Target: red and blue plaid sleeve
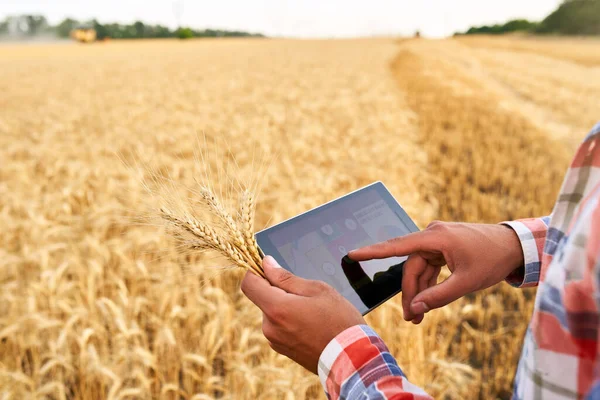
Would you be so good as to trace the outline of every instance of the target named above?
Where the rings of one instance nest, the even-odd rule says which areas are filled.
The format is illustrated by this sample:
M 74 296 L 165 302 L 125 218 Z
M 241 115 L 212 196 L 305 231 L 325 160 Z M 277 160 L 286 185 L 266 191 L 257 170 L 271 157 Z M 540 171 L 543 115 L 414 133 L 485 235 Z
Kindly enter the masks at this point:
M 587 262 L 587 270 L 590 274 L 586 276 L 590 280 L 589 285 L 593 290 L 593 297 L 596 304 L 588 304 L 586 308 L 593 311 L 585 316 L 588 321 L 585 325 L 589 332 L 595 334 L 595 338 L 590 338 L 591 335 L 580 334 L 577 340 L 581 342 L 587 339 L 587 346 L 589 350 L 581 363 L 584 365 L 589 361 L 585 358 L 595 358 L 593 382 L 591 386 L 586 394 L 585 399 L 596 399 L 600 398 L 600 343 L 597 339 L 600 328 L 600 318 L 599 314 L 600 306 L 600 203 L 597 199 L 596 204 L 587 205 L 593 211 L 584 217 L 590 221 L 588 241 L 585 250 L 585 258 Z M 572 292 L 583 289 L 587 289 L 584 282 L 578 286 L 574 285 L 568 289 Z M 581 315 L 581 306 L 578 314 Z M 595 349 L 591 347 L 595 344 Z M 597 190 L 600 191 L 600 185 Z M 571 315 L 576 314 L 572 312 Z
M 357 325 L 342 332 L 327 345 L 320 357 L 318 367 L 318 373 L 322 384 L 329 400 L 342 399 L 350 400 L 354 399 L 409 400 L 431 400 L 430 396 L 418 387 L 410 383 L 398 365 L 381 338 L 368 325 Z
M 534 218 L 503 222 L 502 224 L 509 226 L 515 231 L 520 241 L 524 258 L 524 266 L 519 268 L 511 273 L 505 280 L 514 287 L 522 288 L 527 287 L 537 286 L 539 282 L 544 246 L 546 239 L 550 217 L 548 216 L 541 218 Z

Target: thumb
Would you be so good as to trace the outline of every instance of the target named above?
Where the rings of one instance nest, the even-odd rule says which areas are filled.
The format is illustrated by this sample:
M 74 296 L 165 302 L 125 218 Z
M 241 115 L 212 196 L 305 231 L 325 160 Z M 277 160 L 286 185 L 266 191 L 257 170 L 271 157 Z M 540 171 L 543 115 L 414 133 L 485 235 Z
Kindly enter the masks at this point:
M 410 306 L 411 313 L 416 315 L 425 313 L 430 310 L 442 307 L 456 300 L 470 292 L 465 286 L 462 280 L 456 274 L 452 274 L 447 279 L 440 283 L 424 290 L 415 296 Z
M 272 256 L 265 256 L 262 265 L 267 279 L 272 285 L 281 289 L 288 293 L 304 296 L 309 296 L 312 292 L 312 281 L 301 278 L 282 268 Z

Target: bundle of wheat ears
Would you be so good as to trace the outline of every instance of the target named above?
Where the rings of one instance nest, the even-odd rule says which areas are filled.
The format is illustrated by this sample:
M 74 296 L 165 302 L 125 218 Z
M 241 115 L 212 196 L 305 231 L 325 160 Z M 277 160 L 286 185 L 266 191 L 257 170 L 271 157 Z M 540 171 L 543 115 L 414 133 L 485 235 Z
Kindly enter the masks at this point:
M 239 207 L 233 216 L 209 186 L 201 185 L 199 189 L 193 192 L 198 195 L 197 203 L 206 208 L 213 218 L 210 224 L 201 221 L 191 212 L 183 211 L 177 212 L 166 206 L 160 207 L 159 214 L 162 220 L 167 223 L 170 233 L 188 249 L 196 251 L 214 251 L 234 263 L 235 266 L 251 271 L 260 276 L 265 277 L 261 264 L 262 260 L 254 235 L 255 194 L 252 189 L 246 188 L 241 190 L 238 203 Z

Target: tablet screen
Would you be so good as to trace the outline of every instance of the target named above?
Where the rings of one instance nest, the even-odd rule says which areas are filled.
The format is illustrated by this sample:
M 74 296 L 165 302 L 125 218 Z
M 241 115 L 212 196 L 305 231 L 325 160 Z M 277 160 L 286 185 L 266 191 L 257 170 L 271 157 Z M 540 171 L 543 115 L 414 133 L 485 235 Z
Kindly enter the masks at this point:
M 264 254 L 270 254 L 285 268 L 300 277 L 324 281 L 336 289 L 364 314 L 401 290 L 402 266 L 407 257 L 399 257 L 355 263 L 345 257 L 350 250 L 376 243 L 417 231 L 417 227 L 390 194 L 382 183 L 378 182 L 272 227 L 260 232 L 256 235 L 258 244 Z

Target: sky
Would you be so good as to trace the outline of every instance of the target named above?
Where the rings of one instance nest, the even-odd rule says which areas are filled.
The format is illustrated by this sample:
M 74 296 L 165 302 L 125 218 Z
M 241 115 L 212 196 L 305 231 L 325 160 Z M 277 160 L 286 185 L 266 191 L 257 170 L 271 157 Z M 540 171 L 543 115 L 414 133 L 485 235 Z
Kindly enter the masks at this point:
M 392 35 L 409 35 L 418 30 L 428 37 L 441 37 L 465 30 L 474 25 L 500 23 L 516 18 L 540 20 L 556 8 L 561 0 L 510 0 L 496 1 L 474 0 L 344 0 L 214 0 L 210 1 L 188 0 L 0 0 L 0 20 L 10 15 L 32 13 L 45 15 L 53 25 L 66 17 L 82 20 L 95 18 L 102 22 L 115 22 L 130 23 L 138 19 L 146 23 L 167 25 L 173 28 L 179 24 L 196 28 L 216 28 L 257 32 L 272 36 L 282 36 L 308 38 L 317 37 L 346 37 Z

